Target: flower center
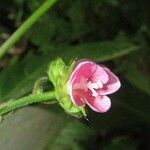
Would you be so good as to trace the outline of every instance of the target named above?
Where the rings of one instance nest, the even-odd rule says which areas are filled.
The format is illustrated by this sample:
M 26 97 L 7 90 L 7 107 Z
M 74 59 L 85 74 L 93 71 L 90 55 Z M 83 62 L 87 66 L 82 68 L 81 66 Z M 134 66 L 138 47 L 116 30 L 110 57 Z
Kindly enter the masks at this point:
M 99 79 L 98 81 L 93 83 L 90 81 L 87 83 L 88 90 L 89 89 L 92 91 L 92 95 L 95 97 L 99 96 L 98 95 L 97 91 L 95 90 L 103 88 L 103 85 L 101 81 Z
M 86 79 L 82 77 L 83 78 L 81 78 L 79 83 L 75 83 L 74 86 L 74 90 L 82 89 L 83 90 L 86 92 L 88 91 L 88 89 L 91 91 L 93 96 L 96 97 L 99 95 L 97 91 L 95 90 L 103 88 L 103 83 L 99 80 L 96 82 L 90 82 L 92 81 L 87 82 L 87 79 Z

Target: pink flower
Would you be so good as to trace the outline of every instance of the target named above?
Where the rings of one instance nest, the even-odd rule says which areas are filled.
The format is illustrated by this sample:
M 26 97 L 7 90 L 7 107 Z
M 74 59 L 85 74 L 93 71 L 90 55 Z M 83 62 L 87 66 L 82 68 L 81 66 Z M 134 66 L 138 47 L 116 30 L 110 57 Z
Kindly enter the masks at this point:
M 117 76 L 112 73 L 107 67 L 100 65 L 95 64 L 97 63 L 90 61 L 87 60 L 79 62 L 73 71 L 69 79 L 68 84 L 68 92 L 70 96 L 73 103 L 78 106 L 85 106 L 86 103 L 92 110 L 93 110 L 97 112 L 105 112 L 109 109 L 111 105 L 111 101 L 110 100 L 106 95 L 110 94 L 115 92 L 120 88 L 121 84 Z

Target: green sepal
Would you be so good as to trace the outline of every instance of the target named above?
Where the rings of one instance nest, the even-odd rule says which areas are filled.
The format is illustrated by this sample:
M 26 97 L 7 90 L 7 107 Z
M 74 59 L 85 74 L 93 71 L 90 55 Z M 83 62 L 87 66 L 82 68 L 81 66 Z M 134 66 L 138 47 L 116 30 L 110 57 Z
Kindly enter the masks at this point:
M 68 66 L 65 64 L 61 58 L 57 58 L 56 60 L 50 62 L 48 68 L 48 75 L 49 79 L 53 84 L 56 95 L 56 97 L 59 103 L 64 109 L 65 111 L 71 115 L 76 116 L 74 117 L 80 118 L 84 116 L 85 118 L 86 114 L 85 109 L 84 107 L 79 107 L 73 104 L 73 102 L 72 102 L 67 89 L 67 83 L 71 74 L 73 70 L 75 65 L 75 61 L 73 60 L 70 62 Z

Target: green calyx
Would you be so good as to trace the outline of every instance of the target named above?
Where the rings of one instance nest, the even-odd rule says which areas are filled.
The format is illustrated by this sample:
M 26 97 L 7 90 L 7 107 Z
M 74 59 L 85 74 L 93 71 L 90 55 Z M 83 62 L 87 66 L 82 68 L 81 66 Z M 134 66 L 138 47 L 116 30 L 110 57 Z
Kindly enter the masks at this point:
M 84 116 L 85 118 L 86 114 L 85 109 L 84 107 L 79 107 L 73 104 L 73 102 L 72 102 L 69 94 L 67 88 L 67 83 L 75 65 L 75 61 L 72 61 L 68 66 L 64 63 L 62 59 L 58 58 L 55 60 L 50 62 L 48 68 L 48 77 L 49 79 L 53 84 L 56 96 L 56 98 L 61 106 L 63 107 L 65 111 L 71 115 L 72 115 L 79 118 Z

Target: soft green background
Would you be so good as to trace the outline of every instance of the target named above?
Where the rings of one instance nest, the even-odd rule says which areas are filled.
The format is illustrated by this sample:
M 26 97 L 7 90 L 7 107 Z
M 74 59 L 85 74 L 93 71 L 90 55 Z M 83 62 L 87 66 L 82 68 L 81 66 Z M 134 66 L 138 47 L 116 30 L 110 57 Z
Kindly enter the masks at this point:
M 83 58 L 92 59 L 99 63 L 106 65 L 118 75 L 121 81 L 122 85 L 121 89 L 115 94 L 110 96 L 112 100 L 112 108 L 107 114 L 101 114 L 93 112 L 88 109 L 88 120 L 74 118 L 65 113 L 57 104 L 53 105 L 34 105 L 20 109 L 5 116 L 0 123 L 0 150 L 94 150 L 146 150 L 150 149 L 150 145 L 149 141 L 150 137 L 150 61 L 150 6 L 148 0 L 69 0 L 59 0 L 27 33 L 16 45 L 15 47 L 11 48 L 8 54 L 0 60 L 0 102 L 2 102 L 21 97 L 31 92 L 34 82 L 41 76 L 46 75 L 47 64 L 56 57 L 60 57 L 66 62 L 73 58 Z M 44 0 L 0 0 L 0 41 L 1 45 L 44 1 Z

